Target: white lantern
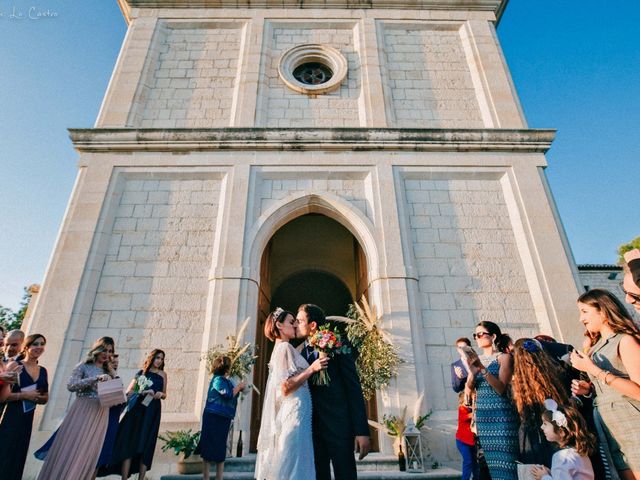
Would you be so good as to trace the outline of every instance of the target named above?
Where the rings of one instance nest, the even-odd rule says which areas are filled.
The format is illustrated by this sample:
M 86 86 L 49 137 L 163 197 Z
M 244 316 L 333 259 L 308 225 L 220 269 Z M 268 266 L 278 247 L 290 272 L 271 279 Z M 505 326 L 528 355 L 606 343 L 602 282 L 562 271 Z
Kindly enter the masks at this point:
M 422 451 L 421 432 L 416 428 L 415 423 L 411 418 L 407 422 L 405 430 L 403 434 L 403 438 L 405 446 L 407 469 L 407 473 L 420 473 L 424 472 L 424 460 Z

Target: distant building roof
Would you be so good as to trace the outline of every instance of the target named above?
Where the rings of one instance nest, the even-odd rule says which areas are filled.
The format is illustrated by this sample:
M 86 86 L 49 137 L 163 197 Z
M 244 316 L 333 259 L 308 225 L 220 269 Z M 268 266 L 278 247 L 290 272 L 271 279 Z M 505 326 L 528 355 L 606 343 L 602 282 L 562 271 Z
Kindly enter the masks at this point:
M 614 264 L 581 264 L 577 266 L 579 271 L 585 271 L 608 270 L 622 271 L 622 266 Z

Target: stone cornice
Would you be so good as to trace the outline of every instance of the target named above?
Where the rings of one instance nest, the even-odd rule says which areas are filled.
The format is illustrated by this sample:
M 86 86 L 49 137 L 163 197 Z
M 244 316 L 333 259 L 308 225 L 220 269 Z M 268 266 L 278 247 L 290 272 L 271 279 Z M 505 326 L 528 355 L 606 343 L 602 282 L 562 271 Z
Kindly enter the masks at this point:
M 71 141 L 78 152 L 191 151 L 238 150 L 305 150 L 368 151 L 391 150 L 400 151 L 436 151 L 547 152 L 555 136 L 555 130 L 545 129 L 387 129 L 373 128 L 239 128 L 183 129 L 98 128 L 94 129 L 69 129 Z
M 380 9 L 437 10 L 492 11 L 498 21 L 503 12 L 508 0 L 117 0 L 128 23 L 131 18 L 131 10 L 135 8 L 268 8 L 285 8 L 308 9 L 314 8 Z

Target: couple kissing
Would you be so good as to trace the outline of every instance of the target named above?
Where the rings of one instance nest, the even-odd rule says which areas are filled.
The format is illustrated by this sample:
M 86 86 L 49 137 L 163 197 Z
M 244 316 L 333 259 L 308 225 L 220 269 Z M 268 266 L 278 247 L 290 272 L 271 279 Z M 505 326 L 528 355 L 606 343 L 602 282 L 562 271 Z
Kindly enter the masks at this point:
M 354 448 L 358 451 L 360 460 L 366 456 L 370 447 L 369 429 L 366 415 L 364 399 L 354 361 L 350 353 L 337 354 L 331 358 L 319 355 L 306 339 L 327 321 L 321 308 L 312 304 L 304 304 L 294 313 L 278 308 L 267 317 L 264 329 L 265 336 L 276 343 L 269 362 L 269 371 L 257 448 L 256 480 L 331 480 L 331 464 L 335 480 L 353 480 L 357 478 Z M 331 379 L 329 385 L 315 385 L 310 382 L 312 375 L 326 369 Z M 289 342 L 296 339 L 305 339 L 297 349 Z

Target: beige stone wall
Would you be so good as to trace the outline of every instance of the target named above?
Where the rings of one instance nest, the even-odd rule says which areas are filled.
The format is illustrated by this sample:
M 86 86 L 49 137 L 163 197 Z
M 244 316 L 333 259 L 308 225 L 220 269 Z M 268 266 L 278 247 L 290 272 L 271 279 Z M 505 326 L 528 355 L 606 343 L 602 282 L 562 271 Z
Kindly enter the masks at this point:
M 513 221 L 508 212 L 499 177 L 479 179 L 472 176 L 439 174 L 414 172 L 404 177 L 403 194 L 410 227 L 412 249 L 418 271 L 422 326 L 428 364 L 427 376 L 431 386 L 430 397 L 436 409 L 454 409 L 458 401 L 450 392 L 449 362 L 458 357 L 454 351 L 455 340 L 460 337 L 470 338 L 477 323 L 486 320 L 494 322 L 515 339 L 539 332 L 540 326 L 536 317 L 515 238 Z
M 151 176 L 134 177 L 125 181 L 115 214 L 114 221 L 84 343 L 85 348 L 102 335 L 114 336 L 121 361 L 120 374 L 127 380 L 140 368 L 147 354 L 156 347 L 165 350 L 169 380 L 169 395 L 164 409 L 165 413 L 193 411 L 196 392 L 187 386 L 199 377 L 200 362 L 209 274 L 220 192 L 220 180 L 207 179 L 206 175 L 192 178 L 168 177 L 164 175 L 158 180 Z
M 254 202 L 254 219 L 267 212 L 288 196 L 310 192 L 318 192 L 329 193 L 343 199 L 370 219 L 373 218 L 371 199 L 367 194 L 366 189 L 370 185 L 369 170 L 348 170 L 341 168 L 331 172 L 314 169 L 303 168 L 293 171 L 289 169 L 259 168 L 255 170 L 254 182 L 258 195 Z
M 132 124 L 144 128 L 190 128 L 223 127 L 230 124 L 233 93 L 237 80 L 242 28 L 240 23 L 173 23 L 159 22 L 153 48 L 149 50 L 147 70 L 140 84 L 137 101 L 141 103 L 140 112 L 135 113 Z
M 358 99 L 362 85 L 359 56 L 354 44 L 354 26 L 352 22 L 333 25 L 323 22 L 307 21 L 303 23 L 268 22 L 265 26 L 265 42 L 262 48 L 265 61 L 261 72 L 258 115 L 256 122 L 257 126 L 278 127 L 359 127 L 359 112 Z M 278 74 L 278 64 L 281 55 L 293 46 L 316 43 L 334 47 L 344 55 L 348 62 L 348 73 L 346 78 L 338 89 L 330 93 L 313 97 L 295 92 L 286 86 Z
M 460 24 L 440 24 L 436 22 L 406 23 L 378 22 L 379 36 L 383 43 L 383 48 L 379 49 L 383 83 L 389 108 L 388 115 L 390 126 L 400 127 L 443 128 L 481 128 L 485 126 L 482 120 L 478 104 L 477 95 L 470 74 L 469 62 L 465 55 L 460 34 Z
M 521 128 L 525 123 L 491 23 L 493 16 L 488 12 L 442 11 L 349 10 L 348 16 L 341 10 L 217 9 L 143 9 L 135 13 L 123 51 L 97 122 L 97 126 L 128 126 L 150 128 L 196 128 L 237 126 L 282 127 Z M 292 46 L 317 43 L 337 48 L 347 59 L 348 73 L 338 89 L 330 93 L 310 96 L 292 91 L 279 77 L 277 72 L 280 56 Z

